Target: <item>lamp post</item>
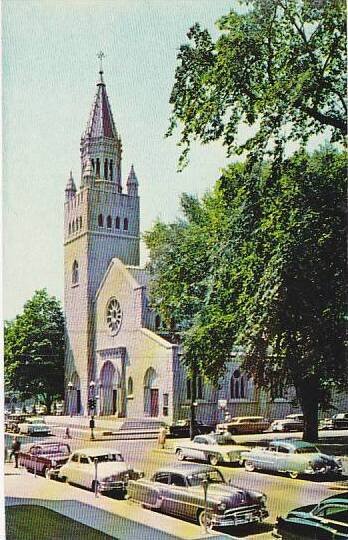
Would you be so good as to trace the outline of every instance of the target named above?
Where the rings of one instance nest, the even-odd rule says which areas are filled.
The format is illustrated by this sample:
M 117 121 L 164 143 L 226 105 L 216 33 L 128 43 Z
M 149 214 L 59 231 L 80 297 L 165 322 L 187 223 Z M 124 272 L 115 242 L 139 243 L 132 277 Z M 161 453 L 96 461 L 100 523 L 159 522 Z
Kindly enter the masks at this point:
M 91 418 L 90 421 L 90 425 L 91 433 L 90 440 L 94 440 L 95 439 L 94 434 L 94 430 L 95 424 L 94 417 L 96 401 L 95 394 L 95 387 L 96 383 L 92 380 L 89 384 L 90 393 L 89 406 Z
M 70 380 L 67 386 L 68 390 L 68 397 L 69 407 L 70 417 L 74 416 L 73 415 L 72 404 L 72 393 L 74 386 L 72 382 Z
M 205 534 L 209 533 L 208 532 L 207 513 L 207 497 L 208 483 L 208 479 L 206 478 L 204 479 L 203 479 L 201 483 L 204 491 L 204 524 Z

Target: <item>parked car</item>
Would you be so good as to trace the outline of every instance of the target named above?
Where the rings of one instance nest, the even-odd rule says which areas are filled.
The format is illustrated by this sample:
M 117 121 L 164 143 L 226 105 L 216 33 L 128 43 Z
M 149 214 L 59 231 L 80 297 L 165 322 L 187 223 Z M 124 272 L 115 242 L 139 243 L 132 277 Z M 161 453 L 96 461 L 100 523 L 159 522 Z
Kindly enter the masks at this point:
M 212 465 L 216 465 L 219 463 L 234 463 L 240 461 L 242 451 L 247 451 L 248 447 L 236 444 L 232 437 L 229 433 L 221 434 L 212 433 L 208 435 L 198 435 L 194 437 L 193 441 L 185 442 L 176 447 L 175 452 L 178 460 L 181 461 L 185 459 L 198 459 L 207 461 Z
M 298 440 L 276 440 L 271 442 L 267 448 L 260 447 L 256 447 L 248 452 L 241 452 L 241 459 L 244 460 L 245 469 L 250 472 L 254 471 L 257 469 L 261 470 L 288 473 L 291 478 L 296 479 L 300 474 L 311 475 L 322 475 L 331 473 L 342 474 L 342 465 L 341 460 L 333 456 L 322 454 L 313 444 Z
M 292 510 L 285 518 L 278 517 L 277 522 L 272 534 L 274 538 L 285 540 L 313 540 L 314 538 L 322 540 L 347 540 L 348 536 L 348 491 L 340 494 L 334 495 L 323 500 L 317 505 L 309 505 Z
M 114 449 L 99 447 L 95 448 L 84 448 L 73 452 L 66 464 L 61 467 L 58 472 L 58 479 L 79 485 L 90 489 L 95 490 L 95 464 L 97 464 L 97 487 L 98 491 L 103 492 L 114 490 L 118 490 L 125 493 L 129 479 L 137 479 L 142 477 L 143 473 L 135 470 L 129 465 L 125 463 L 122 454 Z
M 42 415 L 47 414 L 47 406 L 43 404 L 40 404 L 36 406 L 36 412 L 37 414 Z
M 332 421 L 333 429 L 347 429 L 348 427 L 348 413 L 337 413 L 332 417 Z
M 234 417 L 228 422 L 217 424 L 216 429 L 216 433 L 222 433 L 226 431 L 232 434 L 261 433 L 269 428 L 270 422 L 261 416 L 244 416 L 242 417 Z
M 319 425 L 319 430 L 329 430 L 333 429 L 333 419 L 331 418 L 326 418 L 322 420 L 320 420 Z
M 52 471 L 56 470 L 67 461 L 71 452 L 70 446 L 67 443 L 45 442 L 40 444 L 28 445 L 19 453 L 19 465 L 23 466 L 30 472 L 36 472 L 50 478 Z
M 5 416 L 5 431 L 9 432 L 18 433 L 19 433 L 19 424 L 25 422 L 26 420 L 30 415 L 23 413 L 13 413 Z
M 220 471 L 208 465 L 186 464 L 178 464 L 157 471 L 150 480 L 144 478 L 137 481 L 130 481 L 128 487 L 128 494 L 129 498 L 140 503 L 145 507 L 159 510 L 166 514 L 198 522 L 202 526 L 207 521 L 208 528 L 238 525 L 261 521 L 269 515 L 266 506 L 266 496 L 260 492 L 247 490 L 226 483 Z M 207 514 L 205 512 L 203 481 L 207 481 Z
M 169 436 L 178 438 L 182 437 L 182 438 L 190 436 L 190 419 L 182 419 L 184 420 L 179 420 L 169 426 Z M 196 434 L 206 434 L 214 432 L 214 425 L 209 425 L 199 421 L 195 421 L 195 430 Z
M 285 417 L 286 418 L 275 420 L 271 423 L 270 429 L 274 432 L 304 431 L 303 430 L 304 425 L 303 414 L 290 414 Z
M 45 422 L 43 418 L 29 417 L 24 420 L 25 421 L 18 424 L 19 433 L 23 434 L 32 435 L 48 435 L 52 433 L 49 427 Z
M 64 415 L 64 406 L 65 408 L 64 402 L 60 402 L 56 403 L 56 415 L 60 416 Z

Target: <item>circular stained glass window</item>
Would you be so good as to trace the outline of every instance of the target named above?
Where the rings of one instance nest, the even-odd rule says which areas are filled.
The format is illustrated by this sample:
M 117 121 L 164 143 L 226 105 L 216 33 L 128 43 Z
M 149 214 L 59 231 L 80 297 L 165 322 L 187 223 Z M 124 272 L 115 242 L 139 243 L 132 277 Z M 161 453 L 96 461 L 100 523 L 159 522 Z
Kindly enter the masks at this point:
M 107 325 L 112 335 L 116 335 L 120 328 L 122 320 L 122 313 L 120 305 L 117 299 L 114 298 L 109 301 L 107 308 Z

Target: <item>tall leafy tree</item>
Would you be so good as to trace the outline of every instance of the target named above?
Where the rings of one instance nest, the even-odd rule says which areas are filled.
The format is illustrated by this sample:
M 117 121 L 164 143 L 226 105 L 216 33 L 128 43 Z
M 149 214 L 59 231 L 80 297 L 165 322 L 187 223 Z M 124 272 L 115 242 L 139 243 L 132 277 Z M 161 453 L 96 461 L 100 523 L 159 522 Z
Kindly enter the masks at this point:
M 35 397 L 44 401 L 49 411 L 54 398 L 63 396 L 64 389 L 64 318 L 60 304 L 55 297 L 49 296 L 46 290 L 42 289 L 35 292 L 33 296 L 24 306 L 23 312 L 12 321 L 5 323 L 4 340 L 4 350 L 5 364 L 4 371 L 6 388 L 19 392 L 23 398 Z
M 346 133 L 346 2 L 342 0 L 241 0 L 243 12 L 232 11 L 217 22 L 221 34 L 216 41 L 197 22 L 188 32 L 189 43 L 180 46 L 174 84 L 170 99 L 173 109 L 168 134 L 172 134 L 176 127 L 180 127 L 182 152 L 180 160 L 180 167 L 185 165 L 192 140 L 197 139 L 204 143 L 221 138 L 229 154 L 245 152 L 250 157 L 259 158 L 267 153 L 278 159 L 282 157 L 285 141 L 305 143 L 311 135 L 330 130 L 332 141 L 342 141 Z
M 318 407 L 329 407 L 333 389 L 343 388 L 347 383 L 347 368 L 345 360 L 344 323 L 346 273 L 344 197 L 346 187 L 345 155 L 327 149 L 310 156 L 302 152 L 285 162 L 280 173 L 268 166 L 249 168 L 240 164 L 231 166 L 224 173 L 211 194 L 194 203 L 194 221 L 191 214 L 186 219 L 171 225 L 158 224 L 146 237 L 155 274 L 152 294 L 162 313 L 171 314 L 181 329 L 186 362 L 197 365 L 206 378 L 216 384 L 223 373 L 233 345 L 242 346 L 244 351 L 243 366 L 259 386 L 276 395 L 280 388 L 293 385 L 305 416 L 304 438 L 311 441 L 317 439 Z M 181 234 L 160 235 L 158 230 L 174 231 L 180 225 Z M 190 310 L 180 310 L 187 300 Z

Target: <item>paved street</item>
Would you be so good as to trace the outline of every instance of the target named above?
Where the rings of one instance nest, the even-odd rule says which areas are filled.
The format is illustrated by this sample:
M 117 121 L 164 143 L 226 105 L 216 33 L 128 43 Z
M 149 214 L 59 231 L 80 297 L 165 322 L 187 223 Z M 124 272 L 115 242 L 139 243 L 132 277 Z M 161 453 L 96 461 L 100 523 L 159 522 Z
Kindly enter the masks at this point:
M 227 480 L 231 479 L 235 485 L 249 489 L 261 491 L 267 494 L 270 516 L 265 524 L 254 527 L 227 531 L 232 535 L 242 538 L 243 537 L 254 538 L 259 540 L 270 539 L 272 526 L 277 516 L 286 514 L 290 510 L 299 506 L 318 502 L 322 499 L 335 493 L 330 487 L 335 483 L 331 481 L 314 481 L 303 479 L 294 480 L 279 474 L 267 474 L 258 472 L 248 473 L 242 467 L 220 466 L 219 468 Z M 96 442 L 74 438 L 68 441 L 72 449 L 97 445 L 116 448 L 123 454 L 124 458 L 137 468 L 144 471 L 146 476 L 150 476 L 158 467 L 176 463 L 175 455 L 168 448 L 163 451 L 158 449 L 156 441 L 152 440 L 122 440 L 118 441 L 108 440 Z M 60 437 L 21 437 L 22 444 L 32 441 L 63 439 Z M 177 441 L 169 439 L 167 446 L 173 448 Z M 6 443 L 8 447 L 11 443 L 12 436 L 6 434 Z

